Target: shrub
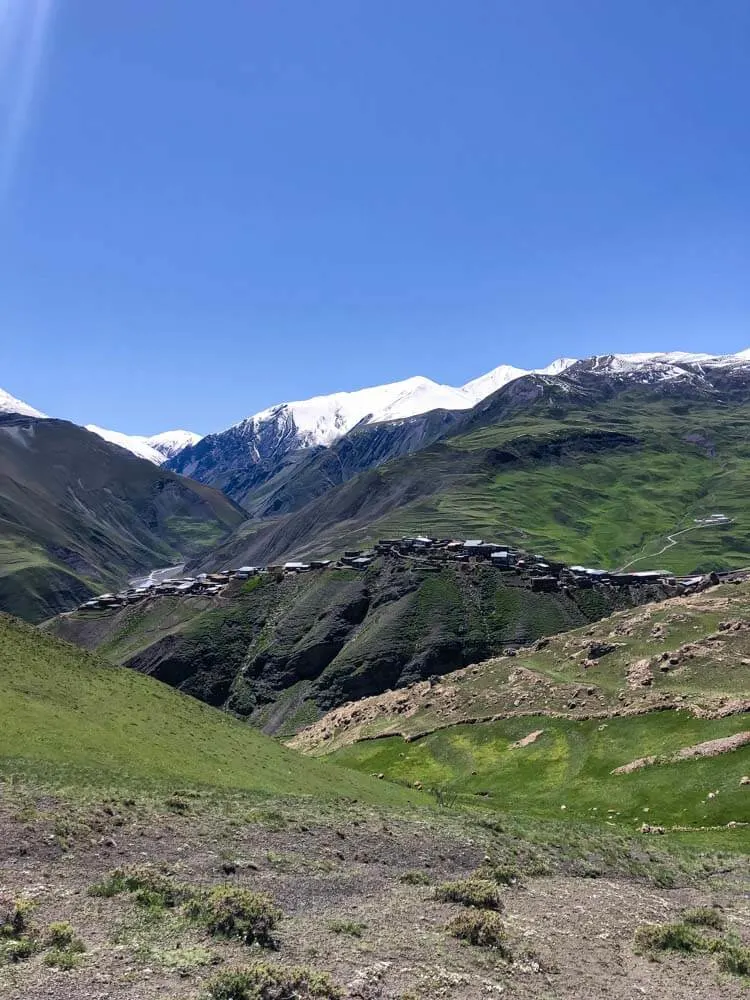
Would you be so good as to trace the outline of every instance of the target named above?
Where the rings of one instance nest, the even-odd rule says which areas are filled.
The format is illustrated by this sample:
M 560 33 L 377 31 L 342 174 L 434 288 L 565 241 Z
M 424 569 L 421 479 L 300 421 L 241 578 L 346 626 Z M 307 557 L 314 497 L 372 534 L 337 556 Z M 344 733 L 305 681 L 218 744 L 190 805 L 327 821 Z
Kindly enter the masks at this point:
M 208 984 L 208 996 L 213 1000 L 342 1000 L 343 994 L 331 981 L 327 975 L 307 968 L 286 968 L 257 963 L 249 967 L 222 972 Z
M 276 943 L 271 934 L 282 916 L 282 912 L 269 896 L 238 887 L 220 886 L 206 892 L 195 895 L 186 905 L 187 916 L 203 925 L 213 935 L 240 939 L 247 944 L 257 943 L 263 947 L 276 948 Z
M 26 960 L 34 955 L 38 948 L 37 942 L 31 937 L 25 935 L 17 938 L 9 938 L 5 940 L 0 939 L 0 965 L 7 964 L 14 964 Z
M 174 882 L 164 869 L 146 865 L 135 865 L 113 870 L 104 880 L 91 886 L 88 891 L 91 896 L 111 897 L 126 893 L 132 894 L 139 905 L 154 909 L 174 908 L 191 896 L 191 890 Z
M 453 808 L 457 802 L 458 796 L 458 789 L 454 786 L 445 785 L 430 788 L 429 790 L 437 805 L 442 808 Z
M 519 871 L 515 866 L 507 864 L 501 864 L 487 869 L 487 877 L 494 880 L 497 884 L 511 886 L 521 884 L 521 875 Z
M 510 961 L 512 957 L 507 941 L 506 931 L 497 913 L 490 911 L 482 911 L 473 913 L 464 913 L 452 920 L 447 926 L 447 930 L 454 936 L 475 946 L 494 949 L 500 952 L 503 958 Z
M 54 948 L 45 954 L 42 960 L 44 965 L 66 971 L 70 971 L 80 963 L 81 957 L 80 950 L 72 950 L 65 948 Z
M 58 922 L 48 925 L 45 941 L 45 945 L 54 948 L 63 948 L 79 952 L 85 951 L 85 947 L 81 939 L 76 936 L 74 928 L 68 922 Z
M 426 885 L 430 884 L 430 878 L 426 873 L 419 871 L 407 871 L 400 876 L 400 882 L 412 885 Z
M 718 956 L 718 963 L 720 968 L 724 971 L 737 975 L 750 976 L 750 948 L 737 945 L 724 945 Z
M 333 920 L 328 923 L 329 928 L 333 933 L 340 934 L 345 934 L 354 937 L 361 937 L 366 925 L 364 924 L 351 921 Z
M 29 900 L 24 899 L 6 900 L 0 899 L 0 939 L 7 938 L 18 938 L 29 929 L 29 916 L 33 909 L 33 903 Z
M 482 909 L 502 910 L 502 903 L 496 885 L 488 880 L 475 878 L 443 883 L 435 889 L 435 899 L 444 902 L 454 902 L 469 907 L 474 907 Z
M 675 950 L 686 952 L 698 951 L 705 947 L 704 941 L 694 928 L 684 923 L 674 923 L 670 924 L 653 924 L 643 925 L 636 930 L 635 941 L 637 948 L 644 951 Z
M 722 930 L 726 927 L 726 922 L 721 912 L 716 907 L 698 907 L 683 911 L 682 918 L 684 923 L 694 926 L 700 926 L 712 928 L 716 930 Z

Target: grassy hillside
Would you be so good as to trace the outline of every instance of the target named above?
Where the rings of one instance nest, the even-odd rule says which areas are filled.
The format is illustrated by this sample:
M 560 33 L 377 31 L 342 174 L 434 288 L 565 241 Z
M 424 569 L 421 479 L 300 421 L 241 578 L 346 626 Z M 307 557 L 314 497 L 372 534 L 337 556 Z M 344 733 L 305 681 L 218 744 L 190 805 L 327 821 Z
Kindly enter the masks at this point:
M 63 421 L 7 416 L 0 418 L 0 608 L 35 622 L 76 605 L 94 590 L 119 586 L 131 575 L 154 567 L 183 561 L 218 543 L 244 520 L 244 514 L 222 494 L 157 467 L 72 424 Z
M 503 656 L 445 675 L 438 684 L 425 683 L 346 706 L 325 716 L 318 724 L 300 733 L 294 744 L 310 752 L 327 752 L 357 741 L 394 734 L 410 739 L 444 728 L 469 722 L 542 714 L 582 719 L 669 709 L 684 709 L 705 716 L 719 716 L 729 712 L 750 710 L 750 582 L 717 586 L 704 592 L 620 611 L 595 623 L 539 641 L 511 656 Z
M 657 565 L 681 573 L 750 564 L 750 515 L 744 498 L 750 472 L 750 391 L 743 385 L 707 391 L 688 386 L 647 386 L 611 381 L 598 375 L 556 380 L 523 379 L 509 385 L 467 415 L 460 432 L 409 457 L 397 459 L 358 476 L 301 509 L 254 533 L 235 536 L 219 549 L 218 558 L 274 559 L 283 556 L 329 553 L 382 536 L 413 532 L 503 539 L 572 563 L 584 562 L 615 568 L 640 558 L 642 567 Z M 695 528 L 695 519 L 714 512 L 725 513 L 733 522 L 727 527 Z
M 482 803 L 496 809 L 538 816 L 564 813 L 570 818 L 710 827 L 749 820 L 750 786 L 740 780 L 750 773 L 750 744 L 717 754 L 676 761 L 672 755 L 696 745 L 750 731 L 750 583 L 717 587 L 704 593 L 618 613 L 595 624 L 539 642 L 511 657 L 502 657 L 446 676 L 438 683 L 426 683 L 339 708 L 291 741 L 295 747 L 316 753 L 329 753 L 341 764 L 392 779 L 455 791 L 461 801 Z M 656 757 L 652 763 L 618 775 L 612 771 L 645 757 Z
M 407 796 L 399 788 L 366 779 L 324 763 L 307 760 L 229 717 L 134 671 L 113 667 L 105 661 L 47 635 L 8 616 L 0 615 L 0 774 L 48 780 L 54 784 L 132 786 L 202 786 L 219 789 L 248 790 L 276 795 L 351 796 L 371 801 L 404 802 Z
M 367 572 L 332 570 L 276 580 L 269 576 L 234 586 L 220 602 L 204 598 L 159 598 L 117 611 L 73 613 L 49 623 L 56 634 L 169 683 L 204 700 L 246 716 L 270 733 L 289 734 L 340 703 L 378 693 L 494 656 L 509 645 L 522 644 L 594 620 L 618 607 L 644 601 L 658 592 L 644 587 L 628 591 L 574 591 L 571 595 L 534 593 L 490 567 L 456 567 L 430 575 L 414 565 L 378 559 Z
M 510 719 L 483 725 L 456 725 L 409 743 L 398 737 L 354 744 L 335 753 L 330 759 L 369 774 L 384 773 L 388 779 L 458 790 L 461 800 L 479 802 L 501 811 L 541 817 L 565 814 L 570 819 L 597 819 L 630 825 L 646 822 L 653 824 L 715 826 L 748 819 L 750 804 L 750 789 L 739 782 L 750 770 L 750 746 L 720 756 L 648 767 L 630 774 L 611 774 L 614 769 L 646 755 L 665 755 L 685 747 L 750 729 L 748 717 L 734 716 L 717 720 L 702 720 L 678 712 L 654 712 L 643 716 L 612 718 L 603 725 L 600 719 L 581 721 L 534 716 Z M 539 729 L 543 733 L 529 747 L 513 748 L 515 743 Z

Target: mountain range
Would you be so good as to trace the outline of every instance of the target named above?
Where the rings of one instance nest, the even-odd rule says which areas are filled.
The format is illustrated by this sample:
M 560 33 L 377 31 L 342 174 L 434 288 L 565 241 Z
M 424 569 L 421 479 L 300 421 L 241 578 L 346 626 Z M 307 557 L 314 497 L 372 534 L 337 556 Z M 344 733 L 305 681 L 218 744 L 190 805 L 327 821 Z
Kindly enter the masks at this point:
M 726 356 L 689 353 L 614 354 L 581 360 L 561 359 L 534 373 L 504 365 L 457 389 L 422 378 L 271 407 L 222 432 L 202 438 L 183 430 L 138 438 L 53 419 L 5 392 L 0 395 L 0 567 L 0 607 L 36 619 L 71 606 L 98 587 L 122 585 L 129 574 L 188 559 L 195 570 L 333 554 L 398 531 L 503 538 L 565 560 L 613 567 L 653 560 L 683 572 L 750 563 L 750 525 L 744 500 L 750 464 L 750 352 Z M 717 511 L 726 515 L 721 530 L 696 530 L 699 520 Z

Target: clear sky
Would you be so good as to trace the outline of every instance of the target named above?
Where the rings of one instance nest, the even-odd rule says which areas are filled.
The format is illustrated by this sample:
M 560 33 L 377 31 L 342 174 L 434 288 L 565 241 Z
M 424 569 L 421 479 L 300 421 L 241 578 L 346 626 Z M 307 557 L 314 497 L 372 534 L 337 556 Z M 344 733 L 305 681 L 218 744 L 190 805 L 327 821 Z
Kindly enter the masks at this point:
M 140 434 L 180 426 L 206 433 L 275 402 L 421 374 L 457 385 L 503 362 L 536 367 L 557 356 L 653 349 L 737 350 L 750 345 L 750 8 L 746 0 L 211 0 L 0 0 L 0 386 L 54 415 Z

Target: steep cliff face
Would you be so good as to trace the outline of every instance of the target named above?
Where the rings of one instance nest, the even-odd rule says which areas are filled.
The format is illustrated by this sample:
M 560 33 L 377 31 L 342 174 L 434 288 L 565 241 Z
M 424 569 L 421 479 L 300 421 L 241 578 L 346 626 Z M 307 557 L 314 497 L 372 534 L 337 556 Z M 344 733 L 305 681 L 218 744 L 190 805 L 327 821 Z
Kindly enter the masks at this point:
M 336 705 L 448 672 L 521 644 L 597 619 L 620 606 L 629 606 L 663 594 L 650 586 L 621 591 L 587 590 L 548 594 L 531 592 L 517 580 L 488 567 L 448 568 L 431 574 L 415 566 L 377 560 L 368 571 L 330 570 L 301 576 L 236 583 L 218 603 L 207 598 L 163 598 L 114 612 L 80 613 L 56 620 L 50 627 L 61 637 L 85 646 L 213 704 L 246 717 L 269 732 L 291 732 Z

